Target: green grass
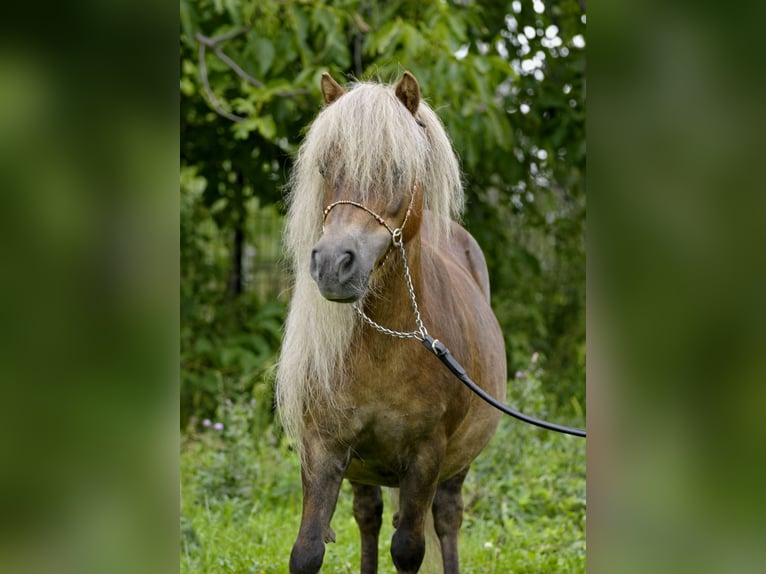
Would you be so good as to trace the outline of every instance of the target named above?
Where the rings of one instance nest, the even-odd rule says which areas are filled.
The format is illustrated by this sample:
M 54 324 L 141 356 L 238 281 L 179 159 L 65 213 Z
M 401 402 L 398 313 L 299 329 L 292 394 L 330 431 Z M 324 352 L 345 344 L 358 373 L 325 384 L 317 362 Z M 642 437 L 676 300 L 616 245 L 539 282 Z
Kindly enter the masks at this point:
M 236 402 L 221 409 L 220 417 L 225 426 L 222 432 L 199 424 L 183 434 L 181 460 L 182 501 L 181 516 L 181 573 L 285 574 L 290 551 L 300 523 L 301 493 L 297 456 L 269 423 L 265 422 L 258 406 Z M 555 573 L 585 573 L 585 440 L 537 429 L 505 416 L 494 439 L 473 465 L 464 487 L 465 515 L 460 537 L 461 570 L 462 574 Z M 335 573 L 358 572 L 359 554 L 358 531 L 352 515 L 350 485 L 344 483 L 332 524 L 338 542 L 328 545 L 322 572 Z M 546 415 L 535 378 L 515 380 L 508 400 L 534 414 Z M 385 509 L 380 542 L 380 573 L 395 573 L 389 554 L 389 544 L 393 532 L 390 507 Z

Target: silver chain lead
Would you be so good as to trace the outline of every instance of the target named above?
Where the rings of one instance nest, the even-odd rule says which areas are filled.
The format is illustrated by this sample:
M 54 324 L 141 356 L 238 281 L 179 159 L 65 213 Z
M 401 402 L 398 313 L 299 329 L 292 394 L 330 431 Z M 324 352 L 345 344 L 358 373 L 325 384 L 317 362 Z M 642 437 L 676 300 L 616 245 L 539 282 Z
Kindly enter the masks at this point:
M 353 308 L 360 317 L 369 325 L 380 332 L 398 338 L 412 338 L 423 341 L 428 334 L 421 318 L 417 303 L 411 276 L 408 265 L 403 242 L 401 228 L 397 228 L 392 234 L 392 238 L 395 246 L 399 247 L 403 263 L 405 278 L 418 330 L 409 332 L 398 331 L 386 328 L 369 318 L 357 304 L 353 304 Z

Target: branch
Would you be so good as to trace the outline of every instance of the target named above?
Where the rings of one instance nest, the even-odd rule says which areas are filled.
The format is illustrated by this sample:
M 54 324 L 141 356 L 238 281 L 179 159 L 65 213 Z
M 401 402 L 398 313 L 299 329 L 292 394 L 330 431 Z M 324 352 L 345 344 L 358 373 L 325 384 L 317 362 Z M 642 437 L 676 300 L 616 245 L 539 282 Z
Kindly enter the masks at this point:
M 215 48 L 220 44 L 239 36 L 245 34 L 251 30 L 254 24 L 252 23 L 241 29 L 236 29 L 227 33 L 218 36 L 213 38 L 208 38 L 200 34 L 196 34 L 198 40 L 206 44 L 211 48 Z
M 265 87 L 265 84 L 247 73 L 235 62 L 224 53 L 221 48 L 218 47 L 214 49 L 217 56 L 233 70 L 236 74 L 249 83 L 260 88 Z
M 245 120 L 245 118 L 235 115 L 225 110 L 221 105 L 211 88 L 209 83 L 205 59 L 205 52 L 206 46 L 204 43 L 200 43 L 198 56 L 199 58 L 199 64 L 200 74 L 204 89 L 210 104 L 218 114 L 225 118 L 235 122 L 241 122 Z
M 240 66 L 225 54 L 219 44 L 224 36 L 220 36 L 217 38 L 209 38 L 198 33 L 195 36 L 200 43 L 212 49 L 218 57 L 232 69 L 236 74 L 249 83 L 259 88 L 264 88 L 264 83 L 245 72 Z M 229 36 L 234 37 L 239 34 L 233 35 L 229 34 Z
M 371 28 L 369 26 L 363 19 L 358 12 L 354 12 L 354 19 L 355 23 L 359 29 L 359 33 L 355 34 L 354 47 L 354 55 L 356 76 L 361 78 L 362 72 L 362 48 L 363 34 L 370 32 Z
M 265 84 L 261 81 L 249 74 L 223 51 L 220 45 L 224 42 L 245 34 L 252 29 L 253 23 L 243 28 L 239 29 L 211 38 L 196 32 L 195 37 L 199 44 L 199 64 L 200 74 L 205 92 L 211 105 L 218 114 L 232 121 L 240 122 L 246 119 L 226 111 L 220 103 L 210 86 L 205 59 L 205 51 L 208 47 L 233 71 L 241 78 L 250 84 L 258 88 L 266 88 Z M 310 90 L 305 89 L 291 90 L 274 94 L 280 97 L 290 97 L 311 94 Z

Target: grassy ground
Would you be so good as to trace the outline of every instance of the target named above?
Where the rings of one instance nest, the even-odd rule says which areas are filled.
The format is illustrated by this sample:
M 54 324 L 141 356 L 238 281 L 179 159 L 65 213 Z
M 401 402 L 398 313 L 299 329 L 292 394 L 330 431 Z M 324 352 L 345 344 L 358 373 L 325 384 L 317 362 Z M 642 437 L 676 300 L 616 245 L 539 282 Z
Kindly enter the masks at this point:
M 219 420 L 208 423 L 198 422 L 182 436 L 181 470 L 182 492 L 181 527 L 181 573 L 224 573 L 284 573 L 299 524 L 301 495 L 297 457 L 275 430 L 257 404 L 229 402 L 221 410 Z M 462 574 L 555 573 L 585 573 L 585 440 L 536 429 L 505 416 L 497 435 L 473 466 L 464 487 L 465 513 L 460 540 L 461 568 Z M 332 524 L 338 542 L 327 546 L 323 572 L 335 573 L 358 572 L 359 556 L 358 532 L 352 515 L 350 486 L 345 481 Z M 534 377 L 512 381 L 508 400 L 534 414 L 546 414 Z M 380 573 L 395 572 L 388 553 L 392 533 L 390 509 L 386 508 L 380 540 Z

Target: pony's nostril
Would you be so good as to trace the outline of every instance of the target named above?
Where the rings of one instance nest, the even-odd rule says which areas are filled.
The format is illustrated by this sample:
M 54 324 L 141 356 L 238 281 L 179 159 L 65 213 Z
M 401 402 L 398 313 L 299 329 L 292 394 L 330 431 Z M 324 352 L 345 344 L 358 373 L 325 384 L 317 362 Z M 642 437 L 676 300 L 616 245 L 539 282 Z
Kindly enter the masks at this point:
M 345 251 L 339 258 L 339 268 L 342 269 L 349 267 L 353 265 L 354 259 L 354 255 L 352 251 Z
M 310 264 L 310 273 L 313 278 L 316 279 L 318 275 L 318 253 L 317 249 L 313 249 L 311 253 Z
M 338 257 L 337 262 L 338 277 L 341 282 L 348 280 L 354 274 L 355 260 L 355 256 L 353 251 L 347 250 Z

